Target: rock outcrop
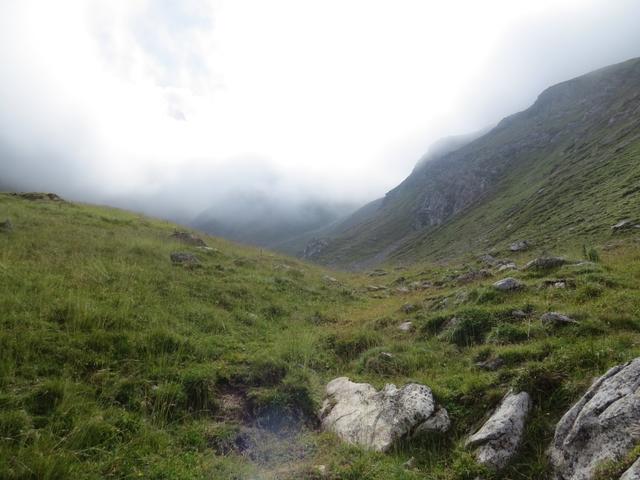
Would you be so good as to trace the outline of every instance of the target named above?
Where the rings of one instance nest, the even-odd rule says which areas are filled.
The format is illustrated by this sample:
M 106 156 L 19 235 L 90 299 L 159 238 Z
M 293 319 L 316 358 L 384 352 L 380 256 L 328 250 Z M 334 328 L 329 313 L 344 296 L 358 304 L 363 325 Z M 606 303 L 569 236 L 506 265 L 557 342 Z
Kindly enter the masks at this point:
M 320 414 L 322 429 L 335 432 L 344 441 L 377 451 L 386 451 L 398 440 L 412 436 L 424 431 L 446 431 L 451 423 L 445 409 L 437 406 L 430 389 L 426 386 L 418 384 L 409 384 L 399 388 L 392 384 L 388 384 L 379 392 L 371 384 L 351 382 L 347 377 L 339 377 L 328 383 L 326 389 L 326 396 Z
M 173 264 L 180 264 L 190 266 L 195 266 L 201 264 L 197 257 L 193 254 L 185 252 L 174 252 L 170 254 L 170 258 Z
M 526 418 L 531 407 L 531 400 L 529 394 L 525 392 L 508 392 L 496 410 L 479 431 L 467 439 L 465 446 L 475 448 L 475 456 L 478 463 L 495 470 L 503 469 L 516 453 L 522 439 Z
M 510 251 L 515 252 L 525 251 L 529 249 L 530 247 L 530 243 L 526 240 L 521 240 L 513 243 L 509 246 Z
M 562 418 L 557 426 L 553 443 L 549 452 L 556 480 L 590 480 L 593 476 L 597 466 L 604 461 L 617 460 L 637 444 L 640 437 L 640 357 L 631 362 L 612 368 L 601 377 L 597 379 L 583 396 Z

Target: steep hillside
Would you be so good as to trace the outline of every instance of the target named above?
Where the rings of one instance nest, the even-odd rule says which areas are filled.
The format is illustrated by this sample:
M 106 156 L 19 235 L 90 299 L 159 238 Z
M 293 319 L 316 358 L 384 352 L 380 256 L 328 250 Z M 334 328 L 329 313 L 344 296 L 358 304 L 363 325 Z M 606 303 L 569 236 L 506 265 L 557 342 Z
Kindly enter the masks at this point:
M 570 263 L 539 271 L 511 271 L 522 287 L 512 292 L 500 292 L 490 285 L 503 276 L 495 266 L 480 271 L 478 263 L 418 264 L 406 269 L 373 272 L 372 276 L 333 273 L 301 262 L 212 238 L 174 234 L 177 226 L 128 212 L 65 202 L 55 195 L 0 195 L 0 479 L 58 479 L 148 478 L 153 479 L 423 479 L 446 480 L 548 478 L 550 466 L 546 455 L 557 421 L 584 392 L 595 375 L 640 355 L 640 245 L 636 234 L 604 249 L 585 253 L 597 263 Z M 342 443 L 335 435 L 319 430 L 317 415 L 326 382 L 343 375 L 381 387 L 386 383 L 424 382 L 448 411 L 452 426 L 447 433 L 428 434 L 400 443 L 385 455 Z M 511 387 L 529 391 L 534 405 L 516 459 L 498 475 L 476 465 L 465 441 Z M 542 322 L 543 314 L 551 310 L 568 314 L 574 321 L 562 326 Z M 634 457 L 607 466 L 610 475 L 598 478 L 616 478 Z
M 488 133 L 453 151 L 421 162 L 404 182 L 387 194 L 375 214 L 325 238 L 326 246 L 312 258 L 320 262 L 355 267 L 370 265 L 390 259 L 443 258 L 493 249 L 502 250 L 512 241 L 526 239 L 538 249 L 561 248 L 568 243 L 600 241 L 610 235 L 612 225 L 627 217 L 638 220 L 640 216 L 640 122 L 640 59 L 633 59 L 554 86 L 544 91 L 530 108 L 505 119 Z

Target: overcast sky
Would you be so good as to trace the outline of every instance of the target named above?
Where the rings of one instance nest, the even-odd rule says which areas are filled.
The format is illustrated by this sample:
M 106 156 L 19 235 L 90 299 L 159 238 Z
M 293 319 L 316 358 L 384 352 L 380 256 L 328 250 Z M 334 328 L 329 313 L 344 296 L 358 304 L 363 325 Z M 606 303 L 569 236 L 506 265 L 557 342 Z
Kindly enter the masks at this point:
M 402 180 L 431 143 L 439 137 L 475 131 L 531 104 L 545 87 L 605 65 L 640 55 L 639 0 L 442 0 L 211 0 L 0 0 L 0 185 L 58 192 L 71 198 L 133 206 L 161 216 L 194 215 L 212 205 L 220 207 L 232 192 L 257 190 L 295 202 L 310 199 L 363 202 L 379 197 Z

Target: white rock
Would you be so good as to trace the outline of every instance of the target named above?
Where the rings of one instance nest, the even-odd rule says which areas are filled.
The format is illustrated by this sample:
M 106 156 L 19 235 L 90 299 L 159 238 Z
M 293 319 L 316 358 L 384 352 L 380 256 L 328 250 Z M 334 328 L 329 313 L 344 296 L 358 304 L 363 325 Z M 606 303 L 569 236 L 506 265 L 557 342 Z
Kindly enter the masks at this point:
M 531 407 L 531 402 L 529 394 L 525 392 L 516 393 L 510 392 L 503 399 L 499 406 L 486 423 L 473 435 L 467 439 L 466 446 L 471 447 L 477 447 L 475 451 L 476 460 L 483 465 L 496 470 L 504 468 L 517 451 L 522 438 L 526 417 Z
M 413 322 L 409 321 L 407 321 L 402 323 L 398 326 L 398 329 L 403 332 L 409 332 L 413 330 Z
M 640 480 L 640 457 L 631 465 L 631 467 L 625 471 L 619 480 Z
M 604 461 L 616 460 L 630 451 L 637 443 L 640 438 L 639 428 L 640 422 L 640 357 L 626 364 L 614 367 L 594 382 L 580 400 L 565 414 L 557 425 L 553 443 L 549 451 L 551 463 L 557 480 L 587 480 L 591 479 L 597 466 Z
M 427 386 L 416 384 L 409 384 L 399 389 L 394 385 L 388 384 L 379 392 L 371 384 L 351 382 L 347 377 L 339 377 L 326 384 L 326 395 L 320 415 L 322 428 L 334 432 L 344 441 L 378 451 L 387 451 L 395 441 L 426 430 L 446 431 L 450 424 L 446 410 L 436 405 L 431 391 Z

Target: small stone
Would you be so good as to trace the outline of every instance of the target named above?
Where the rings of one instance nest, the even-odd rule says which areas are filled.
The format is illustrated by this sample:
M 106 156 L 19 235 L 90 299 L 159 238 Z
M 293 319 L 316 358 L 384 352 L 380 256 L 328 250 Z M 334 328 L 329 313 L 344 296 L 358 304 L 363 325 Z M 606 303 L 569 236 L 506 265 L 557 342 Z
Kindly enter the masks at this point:
M 506 271 L 509 270 L 516 270 L 517 268 L 516 264 L 513 262 L 509 262 L 499 266 L 497 271 L 500 272 Z
M 403 287 L 405 286 L 396 288 L 396 292 L 403 294 L 409 293 L 410 291 L 408 287 Z
M 555 282 L 553 285 L 554 288 L 562 289 L 566 288 L 566 283 L 563 281 L 558 281 L 560 282 Z
M 407 321 L 402 323 L 398 326 L 398 329 L 403 332 L 409 332 L 413 330 L 413 322 L 409 321 Z
M 521 318 L 526 318 L 529 316 L 522 310 L 514 310 L 510 313 L 513 317 L 523 319 Z
M 530 247 L 530 243 L 526 240 L 521 240 L 513 243 L 509 246 L 510 251 L 515 252 L 525 251 L 529 249 Z
M 540 318 L 543 324 L 577 324 L 577 321 L 563 314 L 556 312 L 550 312 L 543 314 Z
M 493 286 L 496 289 L 502 291 L 512 291 L 519 290 L 524 288 L 524 284 L 518 280 L 514 278 L 509 277 L 498 281 L 494 283 Z
M 328 275 L 324 275 L 323 278 L 324 281 L 330 283 L 338 283 L 338 281 L 337 279 L 333 277 Z
M 316 468 L 317 473 L 322 477 L 327 477 L 328 471 L 326 465 L 317 465 Z

